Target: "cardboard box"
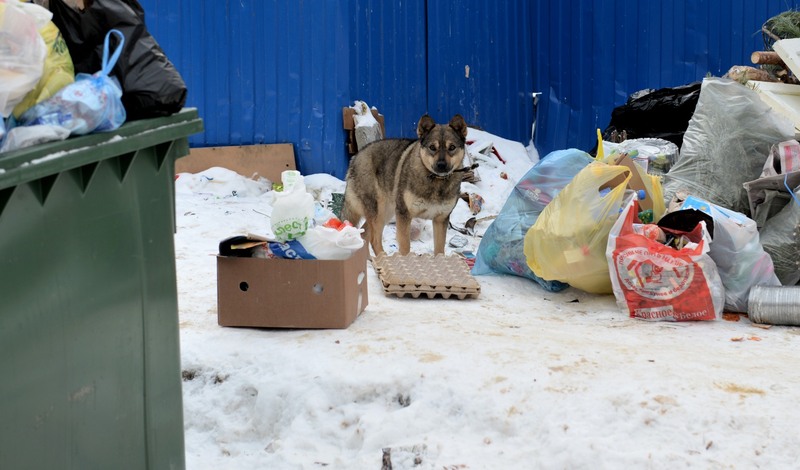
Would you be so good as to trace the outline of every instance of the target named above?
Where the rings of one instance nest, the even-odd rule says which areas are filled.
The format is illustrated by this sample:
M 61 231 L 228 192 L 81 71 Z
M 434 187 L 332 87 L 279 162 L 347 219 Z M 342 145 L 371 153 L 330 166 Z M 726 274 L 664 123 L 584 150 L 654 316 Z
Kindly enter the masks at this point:
M 288 328 L 347 328 L 364 310 L 368 304 L 367 271 L 368 245 L 366 244 L 346 260 L 299 260 L 217 256 L 218 293 L 218 324 L 222 326 Z
M 621 155 L 616 159 L 614 164 L 628 167 L 631 171 L 631 178 L 628 184 L 628 188 L 636 191 L 641 190 L 645 190 L 646 196 L 644 199 L 639 200 L 639 205 L 642 210 L 653 210 L 653 201 L 649 193 L 647 193 L 647 189 L 641 176 L 635 165 L 635 163 L 628 155 Z

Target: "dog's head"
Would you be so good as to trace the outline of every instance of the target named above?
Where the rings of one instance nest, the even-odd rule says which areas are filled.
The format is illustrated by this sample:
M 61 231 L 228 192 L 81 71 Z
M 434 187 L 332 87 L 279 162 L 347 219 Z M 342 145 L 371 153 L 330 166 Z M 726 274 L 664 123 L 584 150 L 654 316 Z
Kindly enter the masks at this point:
M 449 175 L 454 170 L 460 167 L 465 154 L 465 145 L 467 133 L 467 126 L 462 116 L 456 114 L 447 125 L 436 124 L 432 118 L 426 114 L 419 121 L 417 131 L 420 141 L 420 157 L 425 167 L 434 175 L 442 177 Z

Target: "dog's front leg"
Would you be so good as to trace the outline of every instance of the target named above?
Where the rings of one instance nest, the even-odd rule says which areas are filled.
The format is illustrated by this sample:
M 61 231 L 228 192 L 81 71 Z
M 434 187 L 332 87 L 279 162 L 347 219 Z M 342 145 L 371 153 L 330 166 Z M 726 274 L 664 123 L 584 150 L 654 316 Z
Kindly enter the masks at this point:
M 410 252 L 410 245 L 411 219 L 410 215 L 397 213 L 396 216 L 396 236 L 400 255 L 408 255 Z
M 378 256 L 384 253 L 382 241 L 383 239 L 383 232 L 385 225 L 382 218 L 376 217 L 377 218 L 367 219 L 365 233 L 373 249 L 374 255 Z
M 449 225 L 449 213 L 447 216 L 434 218 L 432 223 L 433 227 L 434 245 L 434 254 L 444 254 L 445 243 L 448 225 Z

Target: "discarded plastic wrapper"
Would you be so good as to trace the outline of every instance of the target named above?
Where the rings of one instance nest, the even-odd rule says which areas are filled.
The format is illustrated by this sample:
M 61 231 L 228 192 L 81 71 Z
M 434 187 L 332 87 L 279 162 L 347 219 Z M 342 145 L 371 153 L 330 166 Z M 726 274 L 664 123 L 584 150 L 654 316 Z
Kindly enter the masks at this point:
M 772 146 L 770 153 L 762 170 L 761 177 L 774 176 L 800 170 L 800 142 L 793 139 L 787 141 L 781 142 Z
M 481 211 L 484 201 L 483 197 L 478 194 L 474 193 L 470 193 L 468 202 L 471 213 L 474 215 L 478 214 Z
M 667 140 L 655 138 L 641 138 L 639 139 L 629 139 L 622 142 L 616 147 L 616 153 L 627 153 L 632 155 L 631 158 L 645 170 L 648 174 L 655 175 L 661 175 L 666 174 L 677 160 L 679 155 L 679 151 L 677 145 Z

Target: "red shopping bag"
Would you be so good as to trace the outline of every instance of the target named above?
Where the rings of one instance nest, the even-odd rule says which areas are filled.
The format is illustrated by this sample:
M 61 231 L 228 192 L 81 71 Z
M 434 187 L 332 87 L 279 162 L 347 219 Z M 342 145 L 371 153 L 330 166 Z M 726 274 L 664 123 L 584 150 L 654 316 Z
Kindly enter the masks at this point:
M 690 233 L 663 228 L 668 235 L 676 237 L 685 236 L 690 241 L 684 248 L 676 249 L 645 236 L 644 226 L 634 223 L 636 211 L 636 202 L 632 200 L 610 232 L 607 250 L 607 257 L 612 280 L 612 287 L 618 306 L 633 318 L 658 321 L 714 320 L 720 317 L 724 304 L 724 290 L 715 264 L 708 255 L 710 239 L 704 222 L 700 222 Z

